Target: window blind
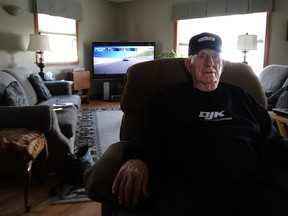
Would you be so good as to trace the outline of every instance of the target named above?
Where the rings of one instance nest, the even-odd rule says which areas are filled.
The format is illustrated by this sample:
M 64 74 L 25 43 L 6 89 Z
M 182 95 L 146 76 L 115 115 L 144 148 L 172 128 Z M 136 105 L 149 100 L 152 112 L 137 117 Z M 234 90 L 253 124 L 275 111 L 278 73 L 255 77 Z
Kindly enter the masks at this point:
M 72 19 L 81 20 L 82 20 L 82 8 L 80 3 L 74 0 L 35 0 L 34 9 L 33 7 L 33 12 L 51 15 L 54 16 L 58 16 Z
M 197 1 L 193 1 L 191 2 L 174 4 L 172 7 L 171 19 L 174 21 L 183 19 L 200 18 L 218 16 L 238 14 L 242 14 L 262 12 L 266 12 L 273 11 L 274 0 L 217 0 L 217 4 L 215 0 L 199 0 Z

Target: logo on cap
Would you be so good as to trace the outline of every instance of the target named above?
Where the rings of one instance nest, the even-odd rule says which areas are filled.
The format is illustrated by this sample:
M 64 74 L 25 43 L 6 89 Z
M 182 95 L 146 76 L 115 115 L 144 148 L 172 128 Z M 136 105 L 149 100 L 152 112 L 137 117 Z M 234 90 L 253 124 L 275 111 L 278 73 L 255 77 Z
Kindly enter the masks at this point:
M 206 36 L 206 37 L 199 38 L 198 41 L 198 42 L 209 41 L 213 41 L 217 40 L 213 37 Z

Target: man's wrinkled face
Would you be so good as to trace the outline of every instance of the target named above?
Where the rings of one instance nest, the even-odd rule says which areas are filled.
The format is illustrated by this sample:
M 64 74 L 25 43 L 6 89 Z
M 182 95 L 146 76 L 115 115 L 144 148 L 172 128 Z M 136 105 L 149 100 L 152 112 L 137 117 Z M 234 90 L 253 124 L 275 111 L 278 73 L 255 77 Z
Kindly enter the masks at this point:
M 221 56 L 221 54 L 212 49 L 202 49 L 196 54 L 187 59 L 185 63 L 186 66 L 193 79 L 193 86 L 197 88 L 201 86 L 210 86 L 216 88 L 219 82 L 221 74 L 223 69 L 224 61 Z

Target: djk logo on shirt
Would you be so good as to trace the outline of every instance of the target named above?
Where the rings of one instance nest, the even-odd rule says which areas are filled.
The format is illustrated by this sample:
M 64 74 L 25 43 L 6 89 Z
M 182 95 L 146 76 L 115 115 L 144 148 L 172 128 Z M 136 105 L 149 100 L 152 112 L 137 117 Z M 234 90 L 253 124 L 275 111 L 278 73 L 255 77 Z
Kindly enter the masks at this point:
M 225 120 L 232 119 L 232 117 L 228 117 L 228 119 L 224 114 L 225 111 L 223 110 L 224 111 L 219 111 L 205 112 L 201 111 L 199 115 L 200 118 L 204 118 L 206 120 Z

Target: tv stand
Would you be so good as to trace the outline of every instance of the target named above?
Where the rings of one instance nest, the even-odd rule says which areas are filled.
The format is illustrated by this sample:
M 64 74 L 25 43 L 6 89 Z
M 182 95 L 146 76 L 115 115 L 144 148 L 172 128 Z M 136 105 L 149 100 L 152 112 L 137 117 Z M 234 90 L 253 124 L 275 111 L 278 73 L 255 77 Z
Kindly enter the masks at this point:
M 104 101 L 110 101 L 119 102 L 121 100 L 123 88 L 123 80 L 110 80 L 108 81 L 103 81 L 103 97 Z

